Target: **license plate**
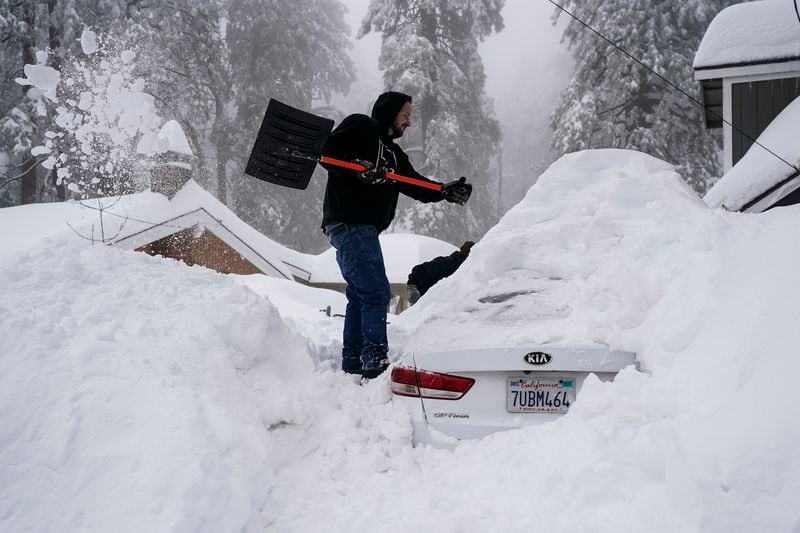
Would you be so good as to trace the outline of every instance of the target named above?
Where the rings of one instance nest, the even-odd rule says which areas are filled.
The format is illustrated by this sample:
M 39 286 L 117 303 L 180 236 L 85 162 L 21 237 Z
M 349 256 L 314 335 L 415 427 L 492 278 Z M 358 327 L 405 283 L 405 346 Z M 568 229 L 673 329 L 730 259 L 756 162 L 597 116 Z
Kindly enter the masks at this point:
M 510 378 L 507 382 L 507 411 L 513 413 L 517 412 L 528 413 L 566 413 L 575 399 L 576 387 L 575 379 L 554 377 L 542 378 Z

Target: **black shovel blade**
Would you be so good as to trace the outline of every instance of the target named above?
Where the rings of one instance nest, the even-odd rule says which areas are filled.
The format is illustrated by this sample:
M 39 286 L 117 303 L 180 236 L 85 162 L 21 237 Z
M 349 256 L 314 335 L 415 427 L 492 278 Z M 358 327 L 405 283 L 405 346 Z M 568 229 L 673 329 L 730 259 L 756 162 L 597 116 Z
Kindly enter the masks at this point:
M 306 189 L 335 121 L 297 109 L 271 98 L 245 170 L 246 174 L 270 183 L 297 189 Z

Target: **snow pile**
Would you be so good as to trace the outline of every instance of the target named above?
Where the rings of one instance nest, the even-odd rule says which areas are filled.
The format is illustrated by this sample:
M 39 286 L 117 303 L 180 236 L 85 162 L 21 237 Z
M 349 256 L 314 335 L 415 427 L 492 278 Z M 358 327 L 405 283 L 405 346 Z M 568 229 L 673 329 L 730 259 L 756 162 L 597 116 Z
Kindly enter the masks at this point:
M 791 282 L 800 251 L 800 211 L 787 208 L 756 217 L 709 210 L 666 164 L 640 153 L 605 150 L 568 155 L 552 166 L 513 210 L 477 245 L 460 271 L 434 288 L 392 327 L 396 343 L 406 338 L 406 351 L 515 342 L 606 341 L 616 348 L 637 351 L 647 372 L 626 369 L 610 384 L 589 378 L 571 412 L 556 422 L 493 435 L 478 442 L 463 443 L 453 452 L 429 449 L 407 449 L 367 463 L 342 463 L 328 451 L 302 456 L 278 471 L 268 515 L 279 531 L 531 531 L 652 531 L 667 532 L 792 531 L 800 528 L 800 515 L 794 503 L 800 493 L 800 427 L 793 422 L 800 416 L 800 394 L 795 382 L 800 370 L 796 349 L 800 336 L 793 324 L 800 309 L 800 288 Z M 481 296 L 522 292 L 498 304 L 481 304 Z
M 522 201 L 515 207 L 477 244 L 457 274 L 435 285 L 415 307 L 401 316 L 399 335 L 410 337 L 406 352 L 448 349 L 553 343 L 578 344 L 597 342 L 621 348 L 625 333 L 642 325 L 656 305 L 672 306 L 668 289 L 685 284 L 674 297 L 683 301 L 674 318 L 679 323 L 695 321 L 712 268 L 708 261 L 710 239 L 723 224 L 673 170 L 672 166 L 644 154 L 621 150 L 575 152 L 562 158 L 543 174 Z M 625 342 L 625 348 L 635 352 L 642 346 Z
M 301 435 L 306 424 L 318 427 L 317 415 L 343 428 L 360 423 L 360 407 L 340 414 L 343 401 L 351 405 L 361 389 L 340 400 L 340 392 L 351 381 L 339 374 L 316 372 L 303 338 L 286 326 L 273 305 L 227 276 L 146 255 L 50 239 L 31 251 L 22 251 L 0 264 L 0 418 L 0 529 L 4 531 L 223 531 L 260 530 L 260 516 L 274 482 L 274 472 L 285 454 L 283 438 L 273 433 Z M 308 442 L 324 437 L 316 433 Z
M 797 172 L 789 164 L 800 166 L 800 150 L 796 141 L 800 136 L 800 97 L 788 105 L 767 127 L 757 139 L 759 143 L 779 156 L 774 155 L 755 143 L 747 152 L 705 195 L 704 200 L 711 207 L 721 207 L 733 211 L 738 211 L 754 200 Z
M 789 59 L 800 59 L 800 26 L 798 22 L 794 4 L 791 0 L 764 0 L 755 2 L 740 3 L 726 8 L 717 15 L 709 26 L 698 49 L 694 62 L 694 69 L 701 69 L 746 64 L 785 61 Z
M 346 306 L 346 299 L 344 294 L 332 290 L 315 288 L 292 281 L 259 275 L 244 275 L 232 277 L 258 294 L 269 299 L 277 308 L 283 321 L 307 340 L 309 353 L 325 368 L 338 369 L 340 365 L 343 320 Z

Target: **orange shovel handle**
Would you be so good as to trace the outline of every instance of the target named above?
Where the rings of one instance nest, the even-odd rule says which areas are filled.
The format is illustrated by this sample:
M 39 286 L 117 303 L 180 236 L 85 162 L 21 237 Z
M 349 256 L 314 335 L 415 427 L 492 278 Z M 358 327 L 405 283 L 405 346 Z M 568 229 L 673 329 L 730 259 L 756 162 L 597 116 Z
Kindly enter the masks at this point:
M 385 175 L 388 179 L 438 191 L 442 191 L 442 185 L 397 174 L 387 172 Z M 320 162 L 340 167 L 359 172 L 368 171 L 368 167 L 358 164 L 324 156 L 322 156 Z

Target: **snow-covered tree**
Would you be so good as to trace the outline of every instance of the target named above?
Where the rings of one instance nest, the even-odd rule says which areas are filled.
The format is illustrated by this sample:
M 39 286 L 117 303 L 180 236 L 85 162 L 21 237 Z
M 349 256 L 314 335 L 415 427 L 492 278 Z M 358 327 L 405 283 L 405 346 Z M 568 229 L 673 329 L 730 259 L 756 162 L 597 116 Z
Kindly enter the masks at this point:
M 53 87 L 51 95 L 54 119 L 45 133 L 43 146 L 34 147 L 32 154 L 48 156 L 41 166 L 56 171 L 57 185 L 64 186 L 82 197 L 106 196 L 135 192 L 147 187 L 149 176 L 146 154 L 139 151 L 142 146 L 146 147 L 155 135 L 161 121 L 156 112 L 152 96 L 146 92 L 146 81 L 137 74 L 137 55 L 124 39 L 99 37 L 94 32 L 84 31 L 80 40 L 84 46 L 81 53 L 62 57 L 60 71 L 44 66 L 37 66 L 39 70 L 49 69 L 57 78 L 57 90 Z
M 702 194 L 719 174 L 721 138 L 705 130 L 702 108 L 570 17 L 564 31 L 564 39 L 568 41 L 576 61 L 575 71 L 552 117 L 554 130 L 553 147 L 558 154 L 589 148 L 622 148 L 639 150 L 673 163 L 693 188 Z M 599 0 L 592 2 L 568 0 L 563 7 L 700 101 L 700 85 L 693 82 L 692 61 L 703 35 L 714 16 L 732 0 L 688 0 L 681 2 L 667 2 L 652 0 Z M 566 15 L 557 9 L 553 19 Z
M 72 77 L 68 70 L 93 61 L 81 56 L 80 33 L 87 28 L 126 44 L 137 57 L 131 65 L 121 61 L 92 64 L 98 85 L 109 79 L 108 67 L 133 68 L 128 75 L 144 80 L 141 93 L 151 93 L 162 117 L 179 120 L 197 156 L 198 170 L 195 178 L 238 211 L 241 216 L 267 234 L 296 245 L 316 234 L 321 210 L 305 208 L 309 201 L 321 203 L 324 177 L 313 181 L 311 191 L 300 193 L 260 182 L 241 174 L 268 101 L 272 97 L 308 110 L 326 106 L 333 93 L 346 91 L 354 76 L 341 0 L 176 0 L 168 2 L 146 2 L 139 0 L 62 0 L 43 3 L 0 0 L 0 71 L 4 74 L 0 80 L 0 192 L 4 203 L 19 203 L 21 191 L 33 191 L 25 201 L 40 201 L 56 194 L 50 184 L 57 176 L 41 166 L 48 159 L 64 178 L 77 160 L 52 162 L 54 152 L 60 157 L 82 147 L 74 134 L 56 126 L 60 113 L 46 101 L 37 85 L 20 86 L 13 79 L 25 77 L 24 65 L 45 65 L 60 74 L 62 82 Z M 62 110 L 87 117 L 79 107 L 84 86 L 60 84 L 58 90 Z M 99 168 L 101 180 L 106 167 L 82 157 L 81 163 L 88 165 L 87 174 Z M 113 160 L 114 174 L 121 170 Z M 57 137 L 45 137 L 45 132 L 55 133 Z M 338 114 L 329 108 L 324 113 Z M 93 187 L 80 187 L 85 192 Z
M 272 237 L 301 249 L 318 252 L 327 243 L 319 230 L 326 175 L 320 169 L 304 192 L 261 182 L 242 173 L 270 98 L 335 119 L 342 117 L 328 105 L 333 94 L 347 92 L 354 77 L 354 66 L 348 54 L 351 45 L 348 37 L 349 29 L 344 20 L 345 6 L 338 0 L 297 0 L 293 2 L 278 0 L 232 0 L 226 37 L 231 59 L 231 78 L 236 87 L 236 133 L 233 146 L 232 203 L 240 216 Z
M 361 28 L 361 36 L 373 30 L 383 33 L 380 66 L 384 71 L 385 88 L 410 94 L 414 99 L 416 124 L 405 143 L 411 146 L 410 154 L 422 173 L 444 182 L 466 175 L 476 188 L 467 209 L 443 204 L 427 206 L 402 202 L 396 228 L 419 232 L 456 242 L 469 238 L 476 239 L 488 228 L 495 214 L 496 185 L 489 179 L 490 161 L 496 150 L 500 137 L 500 130 L 485 93 L 485 75 L 478 49 L 479 41 L 503 27 L 501 13 L 504 0 L 422 0 L 411 3 L 404 0 L 372 0 Z
M 36 64 L 37 16 L 36 6 L 29 2 L 15 2 L 11 0 L 0 0 L 0 53 L 0 71 L 3 75 L 0 79 L 0 149 L 5 162 L 4 171 L 0 181 L 1 190 L 9 201 L 31 202 L 36 200 L 38 191 L 36 161 L 30 154 L 37 128 L 35 108 L 33 101 L 37 98 L 36 94 L 29 94 L 29 87 L 20 87 L 14 80 L 23 74 L 23 67 L 27 64 Z
M 29 151 L 45 142 L 44 134 L 55 117 L 41 106 L 40 94 L 34 86 L 19 86 L 14 80 L 24 75 L 24 66 L 42 64 L 41 53 L 46 53 L 48 66 L 58 69 L 63 58 L 80 51 L 79 36 L 85 27 L 107 30 L 113 28 L 117 31 L 126 26 L 128 13 L 138 4 L 138 0 L 51 0 L 47 2 L 0 0 L 0 74 L 0 152 L 6 162 L 4 176 L 0 178 L 0 194 L 8 194 L 9 188 L 18 187 L 19 194 L 12 201 L 26 203 L 64 197 L 64 189 L 54 187 L 55 175 L 40 166 L 45 158 L 32 155 Z
M 321 201 L 324 180 L 313 180 L 312 190 L 301 193 L 261 182 L 242 174 L 269 99 L 274 98 L 310 111 L 315 102 L 328 100 L 334 92 L 346 91 L 352 79 L 353 65 L 347 54 L 349 43 L 343 16 L 345 6 L 338 0 L 298 0 L 292 3 L 279 0 L 176 0 L 166 4 L 139 5 L 140 40 L 150 59 L 149 78 L 162 115 L 176 118 L 185 130 L 198 160 L 198 180 L 211 190 L 215 185 L 217 196 L 232 207 L 244 219 L 269 235 L 289 244 L 298 245 L 316 232 L 321 212 L 304 207 L 311 201 Z
M 224 203 L 227 198 L 226 168 L 230 159 L 231 136 L 235 125 L 232 115 L 236 80 L 231 79 L 230 56 L 225 40 L 228 6 L 226 0 L 175 0 L 167 3 L 149 3 L 140 5 L 135 20 L 138 24 L 136 36 L 149 63 L 145 68 L 151 92 L 156 97 L 161 115 L 178 120 L 186 133 L 198 158 L 198 174 L 195 178 L 209 188 L 216 186 L 217 195 Z

